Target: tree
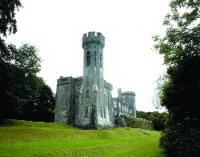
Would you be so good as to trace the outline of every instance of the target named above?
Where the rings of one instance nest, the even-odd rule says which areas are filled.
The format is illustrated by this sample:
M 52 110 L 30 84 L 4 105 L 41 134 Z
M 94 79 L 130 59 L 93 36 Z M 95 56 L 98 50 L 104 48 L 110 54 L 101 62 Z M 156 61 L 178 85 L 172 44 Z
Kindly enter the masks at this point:
M 3 110 L 0 110 L 0 118 L 14 118 L 19 119 L 34 120 L 53 121 L 53 109 L 55 104 L 53 95 L 51 90 L 45 83 L 42 79 L 35 75 L 40 71 L 40 59 L 37 55 L 37 49 L 33 46 L 29 44 L 25 44 L 18 48 L 14 47 L 16 46 L 9 44 L 11 45 L 6 45 L 9 53 L 8 58 L 4 58 L 0 63 L 0 100 L 1 98 L 0 107 Z
M 35 75 L 40 71 L 40 63 L 41 61 L 37 54 L 37 49 L 33 46 L 29 44 L 25 44 L 18 48 L 14 45 L 5 43 L 5 39 L 9 34 L 13 34 L 17 32 L 16 20 L 15 15 L 15 11 L 22 6 L 20 0 L 0 0 L 0 101 L 0 119 L 7 118 L 12 118 L 33 120 L 37 120 L 52 121 L 53 119 L 54 98 L 51 90 L 45 83 L 42 79 Z
M 20 6 L 21 8 L 21 4 L 20 0 L 0 0 L 0 15 L 1 13 L 0 20 L 0 34 L 3 34 L 1 35 L 6 36 L 11 33 L 16 33 L 17 31 L 15 15 L 15 11 L 17 8 L 18 10 Z
M 36 103 L 37 105 L 36 106 L 37 112 L 35 112 L 36 119 L 34 120 L 43 121 L 54 121 L 54 113 L 55 103 L 55 99 L 53 95 L 53 93 L 50 87 L 44 83 L 40 89 L 37 95 L 36 100 L 37 100 Z
M 20 71 L 13 66 L 5 62 L 5 60 L 10 60 L 10 54 L 9 48 L 13 47 L 7 46 L 3 37 L 5 37 L 9 34 L 14 33 L 16 33 L 17 29 L 15 15 L 15 11 L 21 7 L 21 4 L 19 0 L 0 0 L 0 99 L 1 97 L 0 105 L 1 109 L 0 112 L 0 118 L 5 117 L 6 113 L 8 113 L 8 110 L 13 113 L 15 112 L 14 105 L 11 101 L 14 99 L 11 100 L 13 94 L 12 92 L 8 92 L 9 85 L 7 84 L 11 84 L 13 83 L 11 82 L 16 81 L 16 85 L 17 84 L 19 80 L 14 80 L 14 77 L 12 80 L 14 81 L 10 82 L 9 80 L 14 76 L 10 74 L 11 70 L 13 74 L 19 73 L 18 74 L 19 76 L 22 75 L 21 71 Z M 12 107 L 10 106 L 6 106 L 5 108 L 5 105 L 9 100 L 11 105 L 12 103 Z M 11 85 L 10 88 L 15 88 L 15 87 Z M 6 96 L 10 95 L 9 99 L 7 99 L 8 97 Z
M 168 124 L 168 113 L 164 112 L 162 113 L 156 112 L 158 111 L 150 112 L 137 111 L 137 116 L 138 118 L 142 118 L 147 120 L 152 121 L 153 127 L 153 129 L 158 130 L 158 131 L 166 129 Z
M 53 121 L 54 119 L 54 112 L 53 112 L 55 105 L 55 101 L 51 88 L 47 85 L 45 83 L 42 78 L 36 77 L 32 77 L 28 80 L 29 82 L 27 85 L 30 87 L 32 84 L 34 88 L 29 88 L 29 89 L 26 94 L 31 96 L 30 99 L 25 98 L 26 102 L 23 106 L 22 110 L 23 112 L 22 119 L 37 121 Z
M 200 113 L 198 109 L 200 102 L 200 70 L 200 45 L 199 47 L 200 39 L 200 25 L 199 21 L 200 13 L 200 0 L 174 0 L 170 2 L 171 11 L 166 17 L 164 24 L 166 27 L 166 35 L 162 38 L 158 36 L 154 37 L 156 43 L 156 47 L 159 53 L 163 55 L 165 64 L 168 66 L 167 72 L 168 80 L 164 85 L 162 89 L 161 105 L 167 107 L 169 114 L 169 127 L 164 133 L 161 139 L 161 146 L 163 147 L 166 154 L 171 157 L 198 157 L 200 152 L 200 132 L 199 128 L 200 122 Z
M 40 60 L 37 56 L 36 52 L 38 52 L 31 45 L 25 44 L 18 49 L 13 45 L 9 44 L 11 45 L 6 45 L 8 50 L 9 54 L 0 61 L 1 69 L 0 74 L 0 84 L 1 88 L 0 90 L 1 108 L 3 108 L 8 112 L 1 113 L 1 117 L 3 115 L 7 117 L 7 116 L 11 118 L 17 118 L 20 114 L 21 108 L 19 107 L 24 105 L 26 99 L 27 102 L 29 98 L 30 100 L 31 95 L 31 90 L 35 88 L 35 85 L 32 86 L 29 79 L 35 77 L 36 72 L 31 69 L 38 69 L 40 64 Z M 17 117 L 15 116 L 18 115 Z
M 20 0 L 0 0 L 0 34 L 0 62 L 2 58 L 6 58 L 9 53 L 8 52 L 6 44 L 3 38 L 3 37 L 7 37 L 7 35 L 16 33 L 17 32 L 16 19 L 15 17 L 16 13 L 15 14 L 16 9 L 18 9 L 22 6 Z

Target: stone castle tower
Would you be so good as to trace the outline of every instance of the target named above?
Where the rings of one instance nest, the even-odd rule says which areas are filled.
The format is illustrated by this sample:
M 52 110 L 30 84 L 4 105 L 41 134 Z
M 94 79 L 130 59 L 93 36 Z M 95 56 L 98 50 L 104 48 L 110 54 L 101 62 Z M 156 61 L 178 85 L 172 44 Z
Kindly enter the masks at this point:
M 112 87 L 108 88 L 108 92 L 104 85 L 103 58 L 103 51 L 105 40 L 104 36 L 100 33 L 90 32 L 88 34 L 84 34 L 82 40 L 82 47 L 84 51 L 84 55 L 83 76 L 81 88 L 80 93 L 80 102 L 78 108 L 78 113 L 76 119 L 77 119 L 76 124 L 79 126 L 99 128 L 102 127 L 112 127 L 113 125 L 111 121 L 111 117 L 109 113 L 109 105 L 113 105 L 111 104 L 112 98 L 111 93 Z
M 132 117 L 136 117 L 135 110 L 136 112 L 135 103 L 135 93 L 128 91 L 120 93 L 117 98 L 112 98 L 112 84 L 111 84 L 104 80 L 103 55 L 103 50 L 105 43 L 105 37 L 100 33 L 90 32 L 83 35 L 82 42 L 82 46 L 84 53 L 83 76 L 75 78 L 71 77 L 60 77 L 57 81 L 56 101 L 55 112 L 55 122 L 62 122 L 75 125 L 82 128 L 95 128 L 99 129 L 104 128 L 110 128 L 114 126 L 117 117 L 123 117 L 123 115 Z

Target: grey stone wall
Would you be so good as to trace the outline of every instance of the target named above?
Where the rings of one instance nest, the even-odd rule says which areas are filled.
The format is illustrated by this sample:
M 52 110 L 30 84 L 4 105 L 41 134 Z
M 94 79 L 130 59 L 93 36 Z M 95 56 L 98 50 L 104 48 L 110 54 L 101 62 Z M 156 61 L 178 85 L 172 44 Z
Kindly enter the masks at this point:
M 128 91 L 122 92 L 121 89 L 118 89 L 118 96 L 117 98 L 113 98 L 114 110 L 114 115 L 117 116 L 115 115 L 122 116 L 124 115 L 129 116 L 135 118 L 136 118 L 136 112 L 135 97 L 135 93 L 131 91 Z
M 72 99 L 73 88 L 72 85 L 72 77 L 60 77 L 57 81 L 57 87 L 56 98 L 55 115 L 55 121 L 58 122 L 69 122 L 70 120 L 70 115 L 71 110 L 70 110 L 72 102 L 73 102 Z
M 74 124 L 75 122 L 75 117 L 77 113 L 78 104 L 79 102 L 80 92 L 80 88 L 82 80 L 82 78 L 81 77 L 77 78 L 67 77 L 60 77 L 57 81 L 56 101 L 55 112 L 55 121 L 58 122 L 63 122 L 71 124 Z
M 80 104 L 82 94 L 80 93 L 81 89 L 80 90 L 82 83 L 82 77 L 75 78 L 69 77 L 60 77 L 57 81 L 56 103 L 55 112 L 55 121 L 58 122 L 64 122 L 70 124 L 75 124 L 75 121 L 79 119 L 80 110 L 84 108 L 79 106 L 81 103 Z M 104 94 L 104 98 L 105 98 L 103 102 L 104 103 L 101 107 L 103 108 L 99 108 L 95 109 L 98 110 L 95 112 L 100 112 L 95 116 L 99 116 L 98 118 L 99 121 L 95 120 L 95 127 L 98 128 L 112 127 L 114 123 L 113 111 L 112 94 L 111 95 L 112 89 L 112 85 L 104 80 L 104 90 L 103 88 Z M 91 122 L 92 114 L 92 110 L 93 112 L 95 107 L 94 105 L 90 107 L 92 108 L 88 108 L 87 115 L 88 124 L 83 125 L 79 127 L 87 128 L 92 127 L 89 122 Z M 110 122 L 111 120 L 112 125 L 107 125 L 101 124 L 105 122 L 104 121 L 100 121 L 102 119 L 106 119 L 104 118 L 109 117 L 107 118 Z M 81 116 L 84 116 L 85 112 L 83 111 Z M 88 103 L 88 100 L 86 98 L 85 103 Z M 77 123 L 76 124 L 79 126 Z

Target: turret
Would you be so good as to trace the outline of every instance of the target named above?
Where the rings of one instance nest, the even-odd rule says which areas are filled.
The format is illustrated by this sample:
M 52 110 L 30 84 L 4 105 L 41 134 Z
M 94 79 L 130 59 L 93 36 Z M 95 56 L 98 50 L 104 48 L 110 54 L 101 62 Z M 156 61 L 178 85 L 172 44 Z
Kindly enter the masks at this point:
M 105 41 L 105 37 L 100 33 L 99 32 L 97 33 L 93 32 L 89 32 L 89 33 L 83 35 L 82 42 L 82 47 L 84 50 L 87 46 L 88 45 L 93 44 L 91 43 L 95 44 L 100 45 L 102 49 L 103 48 L 104 48 Z
M 112 97 L 106 93 L 110 92 L 112 90 L 111 86 L 108 85 L 110 84 L 106 84 L 107 90 L 107 92 L 104 85 L 103 66 L 103 49 L 105 45 L 105 37 L 100 33 L 90 32 L 88 33 L 83 35 L 82 42 L 82 47 L 84 51 L 83 78 L 81 88 L 80 104 L 78 109 L 79 111 L 77 117 L 77 125 L 82 126 L 99 128 L 100 127 L 111 126 L 108 104 L 110 102 L 106 101 Z
M 88 33 L 83 35 L 82 42 L 82 47 L 84 50 L 84 59 L 83 74 L 83 78 L 82 91 L 87 90 L 91 91 L 94 90 L 99 90 L 103 88 L 104 81 L 103 80 L 103 51 L 105 40 L 104 36 L 100 33 L 90 32 Z

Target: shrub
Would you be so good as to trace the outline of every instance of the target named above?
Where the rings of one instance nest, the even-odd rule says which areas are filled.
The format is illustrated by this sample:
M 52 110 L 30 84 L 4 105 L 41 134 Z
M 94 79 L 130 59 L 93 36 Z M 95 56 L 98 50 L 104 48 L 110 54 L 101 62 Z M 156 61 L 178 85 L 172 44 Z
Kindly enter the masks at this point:
M 165 133 L 164 131 L 160 140 L 160 144 L 161 148 L 163 148 L 165 153 L 168 154 L 169 157 L 199 157 L 200 151 L 200 130 L 198 129 L 193 128 L 189 127 L 183 123 L 178 123 L 172 128 L 165 130 Z
M 153 123 L 150 121 L 142 118 L 138 118 L 126 117 L 125 115 L 125 122 L 127 127 L 138 128 L 140 128 L 152 130 L 153 128 Z

